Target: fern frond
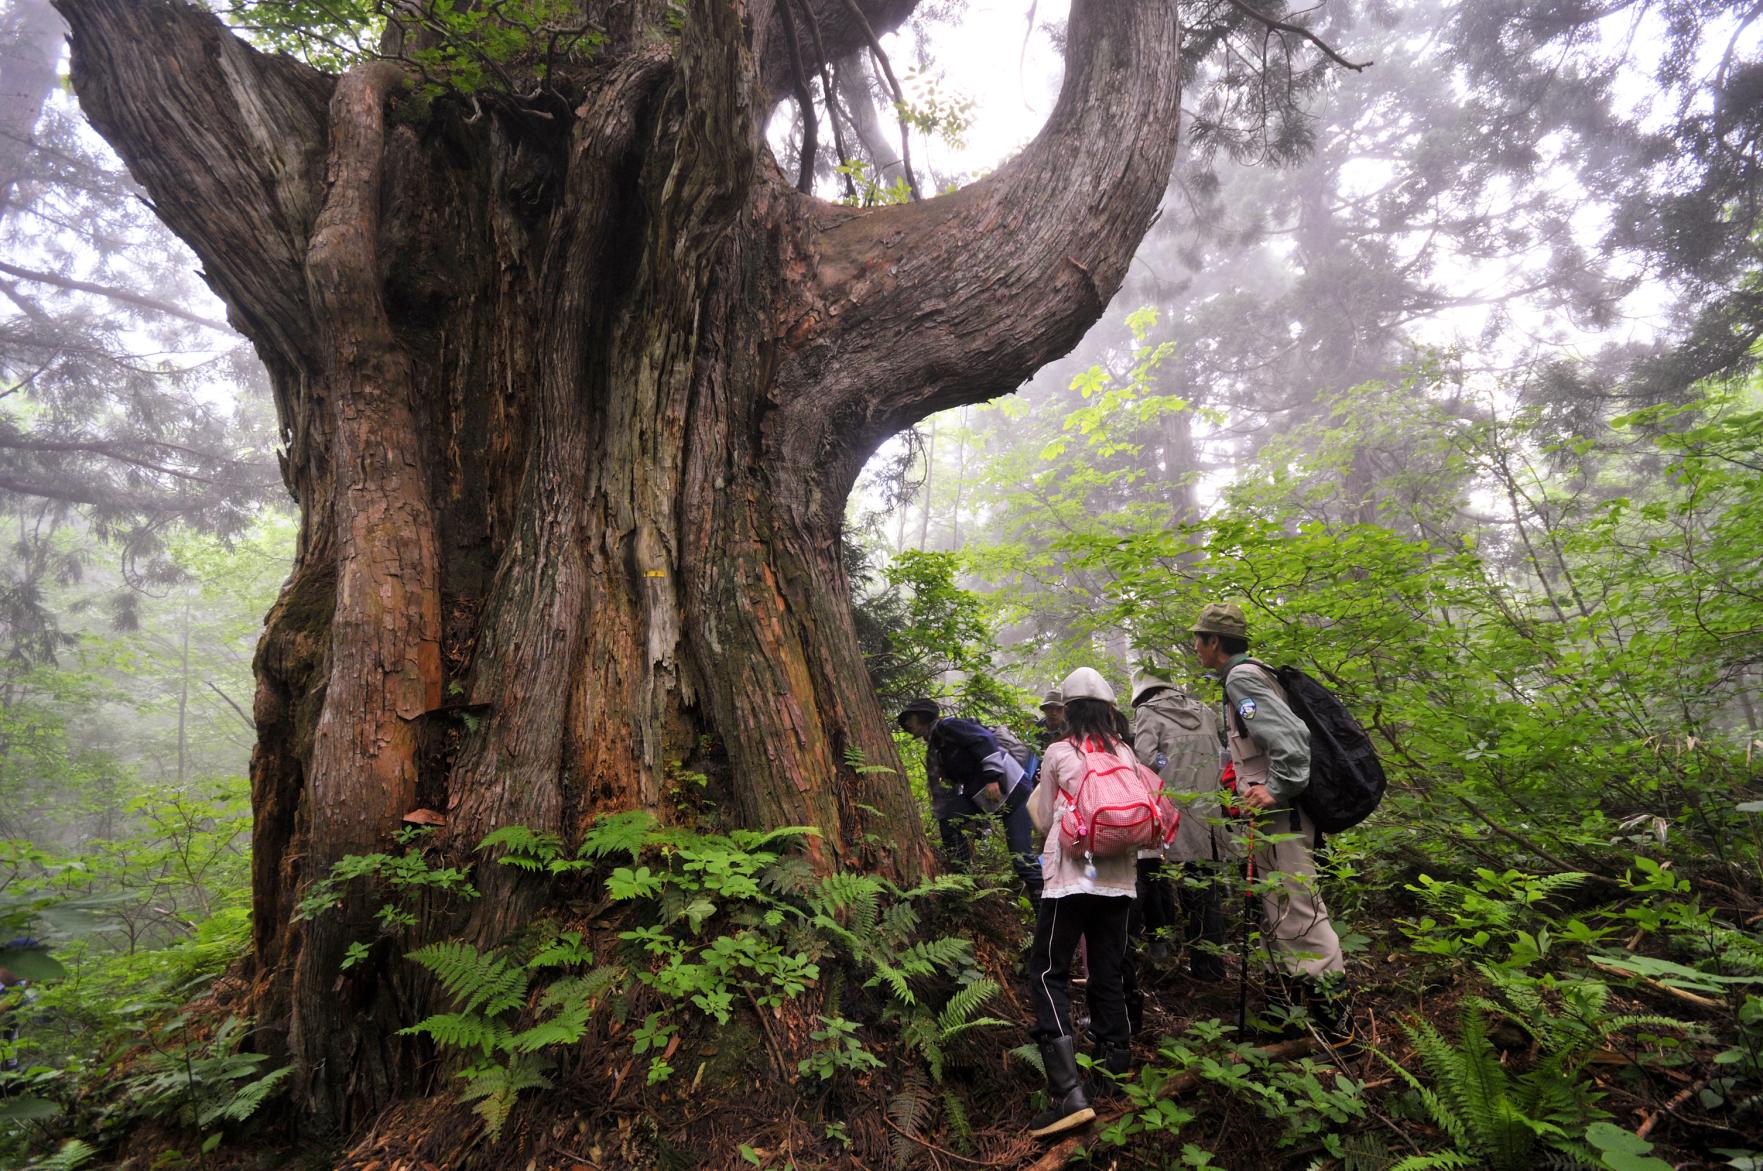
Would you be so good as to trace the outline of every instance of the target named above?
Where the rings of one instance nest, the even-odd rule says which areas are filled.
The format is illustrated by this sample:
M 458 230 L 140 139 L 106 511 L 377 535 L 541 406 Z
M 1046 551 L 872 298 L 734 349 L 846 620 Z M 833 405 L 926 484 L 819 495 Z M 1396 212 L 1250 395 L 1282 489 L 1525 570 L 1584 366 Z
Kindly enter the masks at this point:
M 1470 1147 L 1468 1131 L 1460 1115 L 1407 1068 L 1380 1051 L 1374 1051 L 1416 1094 L 1431 1121 L 1443 1131 L 1458 1148 Z M 1404 1025 L 1404 1029 L 1421 1060 L 1421 1064 L 1438 1077 L 1438 1069 L 1451 1069 L 1451 1047 L 1429 1022 L 1417 1020 Z
M 473 1110 L 486 1120 L 490 1141 L 497 1140 L 522 1090 L 535 1088 L 548 1089 L 553 1085 L 542 1073 L 542 1066 L 535 1058 L 521 1056 L 507 1065 L 464 1070 L 458 1075 L 468 1083 L 461 1096 L 464 1101 L 478 1101 Z
M 478 852 L 487 854 L 493 850 L 501 849 L 500 863 L 529 871 L 543 870 L 551 862 L 559 858 L 563 851 L 563 840 L 555 834 L 535 831 L 525 826 L 516 825 L 499 828 L 484 837 L 477 847 Z
M 955 1136 L 957 1149 L 964 1153 L 972 1151 L 973 1130 L 964 1106 L 953 1087 L 945 1087 L 943 1094 L 944 1113 Z
M 527 974 L 504 957 L 482 952 L 464 941 L 451 940 L 432 944 L 408 953 L 408 958 L 422 965 L 437 977 L 444 990 L 462 1012 L 480 1011 L 491 1016 L 521 1004 L 526 998 Z
M 574 1001 L 590 1004 L 604 996 L 612 987 L 623 979 L 625 974 L 622 968 L 615 965 L 601 965 L 582 975 L 559 980 L 547 986 L 540 998 L 539 1005 L 542 1009 L 552 1009 Z
M 918 1153 L 918 1147 L 910 1140 L 921 1136 L 931 1113 L 930 1089 L 919 1072 L 914 1070 L 907 1073 L 900 1091 L 889 1100 L 887 1107 L 889 1119 L 897 1130 L 891 1137 L 895 1168 L 905 1168 Z
M 945 1004 L 938 1017 L 938 1025 L 941 1032 L 946 1036 L 956 1029 L 966 1024 L 969 1018 L 999 991 L 998 985 L 988 978 L 982 978 L 957 990 Z
M 272 1096 L 293 1072 L 293 1066 L 285 1066 L 242 1085 L 222 1107 L 204 1113 L 199 1119 L 199 1125 L 205 1129 L 218 1121 L 245 1122 L 252 1116 L 265 1100 Z
M 1045 1068 L 1037 1045 L 1032 1042 L 1014 1047 L 1006 1052 L 1007 1058 L 1011 1058 L 1031 1067 L 1039 1077 L 1045 1077 Z
M 912 992 L 905 972 L 879 959 L 874 964 L 875 974 L 865 983 L 865 987 L 872 987 L 884 983 L 892 992 L 897 1000 L 906 1005 L 916 1005 L 916 999 Z
M 577 853 L 578 857 L 600 859 L 619 852 L 627 854 L 634 865 L 659 824 L 649 811 L 637 809 L 625 811 L 598 819 L 585 834 Z
M 768 892 L 784 898 L 806 898 L 815 887 L 817 877 L 811 865 L 803 858 L 797 855 L 790 855 L 778 859 L 766 866 L 758 876 L 759 885 Z
M 780 827 L 764 831 L 736 829 L 728 835 L 732 841 L 746 852 L 753 853 L 764 849 L 774 843 L 821 836 L 821 831 L 814 826 L 799 825 Z
M 920 918 L 915 908 L 910 902 L 900 901 L 890 905 L 881 917 L 878 928 L 878 935 L 885 945 L 902 946 L 917 934 Z
M 947 1044 L 976 1029 L 998 1027 L 1013 1027 L 1021 1023 L 990 1016 L 982 1016 L 965 1021 L 960 1024 L 944 1030 L 941 1035 L 942 1041 Z
M 1474 1159 L 1455 1151 L 1409 1156 L 1390 1167 L 1388 1171 L 1435 1171 L 1435 1169 L 1465 1169 L 1474 1168 L 1478 1165 Z
M 1527 901 L 1532 903 L 1544 901 L 1571 890 L 1586 882 L 1590 876 L 1583 872 L 1564 872 L 1537 877 L 1532 880 L 1527 895 Z
M 583 945 L 581 932 L 568 931 L 561 933 L 525 963 L 529 971 L 553 967 L 568 967 L 592 962 L 592 952 Z
M 26 1171 L 77 1171 L 96 1156 L 97 1152 L 95 1148 L 78 1139 L 67 1139 L 55 1153 L 41 1160 L 29 1164 Z
M 920 1008 L 907 1015 L 900 1027 L 901 1040 L 909 1050 L 918 1054 L 924 1061 L 934 1084 L 941 1084 L 943 1079 L 944 1053 L 941 1041 L 941 1034 L 934 1016 L 927 1010 Z
M 401 1035 L 428 1035 L 441 1047 L 462 1049 L 479 1048 L 487 1055 L 504 1046 L 512 1036 L 506 1025 L 475 1014 L 448 1013 L 432 1015 L 407 1028 L 400 1030 Z
M 1341 1138 L 1341 1171 L 1387 1171 L 1393 1160 L 1386 1141 L 1374 1133 L 1361 1132 Z
M 940 972 L 958 972 L 973 965 L 972 941 L 958 936 L 945 936 L 922 941 L 898 953 L 897 962 L 899 967 L 916 975 L 928 975 Z
M 829 913 L 846 912 L 845 919 L 853 933 L 861 939 L 868 940 L 875 936 L 880 907 L 880 899 L 885 887 L 884 881 L 876 876 L 848 873 L 840 873 L 827 876 L 821 880 L 817 893 L 817 902 Z
M 1439 1079 L 1441 1087 L 1457 1108 L 1473 1135 L 1481 1138 L 1479 1145 L 1500 1152 L 1502 1165 L 1507 1165 L 1514 1122 L 1508 1097 L 1509 1082 L 1505 1070 L 1499 1063 L 1488 1036 L 1486 1015 L 1474 1005 L 1466 1005 L 1461 1013 L 1458 1044 L 1451 1049 L 1445 1076 Z
M 533 1053 L 548 1047 L 574 1044 L 580 1041 L 585 1033 L 590 1016 L 590 1006 L 588 998 L 579 995 L 560 998 L 554 1002 L 561 1007 L 556 1015 L 510 1037 L 510 1047 L 518 1053 Z M 552 995 L 548 990 L 547 999 Z
M 934 897 L 940 895 L 959 892 L 973 894 L 978 886 L 973 876 L 956 874 L 940 874 L 927 879 L 911 889 L 899 892 L 900 897 L 910 900 Z

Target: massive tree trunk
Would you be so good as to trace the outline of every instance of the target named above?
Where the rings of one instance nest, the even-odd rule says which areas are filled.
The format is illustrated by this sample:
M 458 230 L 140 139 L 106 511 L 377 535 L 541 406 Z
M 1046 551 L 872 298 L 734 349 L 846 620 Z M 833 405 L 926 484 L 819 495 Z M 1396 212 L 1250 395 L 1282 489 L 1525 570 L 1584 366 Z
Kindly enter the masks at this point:
M 820 826 L 815 863 L 916 877 L 933 862 L 904 782 L 847 765 L 847 753 L 897 765 L 887 723 L 865 678 L 839 555 L 841 517 L 853 479 L 880 441 L 936 409 L 999 395 L 1072 345 L 1105 306 L 1156 206 L 1175 152 L 1179 65 L 1173 0 L 1078 0 L 1072 14 L 1064 95 L 1042 136 L 982 183 L 924 203 L 862 212 L 798 194 L 769 158 L 760 130 L 793 71 L 772 4 L 694 0 L 673 39 L 662 3 L 596 5 L 588 15 L 607 35 L 593 62 L 538 94 L 412 99 L 393 64 L 368 62 L 338 79 L 250 49 L 205 11 L 174 0 L 55 0 L 72 25 L 75 85 L 86 108 L 184 239 L 271 371 L 284 430 L 287 480 L 303 511 L 296 565 L 260 643 L 256 707 L 254 899 L 259 1028 L 296 1061 L 298 1104 L 316 1122 L 344 1124 L 403 1089 L 410 1065 L 393 1031 L 411 1009 L 392 971 L 338 964 L 358 925 L 345 916 L 295 922 L 298 892 L 344 854 L 380 849 L 413 806 L 444 808 L 457 851 L 507 823 L 569 834 L 604 810 L 665 807 L 671 768 L 709 770 L 734 822 Z M 829 57 L 863 44 L 859 7 L 879 32 L 899 24 L 912 0 L 805 0 Z M 472 930 L 488 940 L 527 919 L 541 894 L 491 865 Z

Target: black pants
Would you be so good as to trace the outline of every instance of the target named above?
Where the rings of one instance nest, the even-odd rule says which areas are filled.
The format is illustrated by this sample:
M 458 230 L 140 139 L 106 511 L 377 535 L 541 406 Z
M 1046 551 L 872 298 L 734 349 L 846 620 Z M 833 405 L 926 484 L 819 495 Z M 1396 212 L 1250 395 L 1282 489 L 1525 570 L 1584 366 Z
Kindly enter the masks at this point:
M 1224 977 L 1223 953 L 1227 927 L 1222 908 L 1221 889 L 1224 883 L 1224 869 L 1214 864 L 1192 862 L 1183 864 L 1181 880 L 1175 886 L 1184 921 L 1184 938 L 1188 952 L 1190 969 L 1195 977 L 1204 980 L 1218 981 Z
M 1013 868 L 1031 902 L 1039 902 L 1043 885 L 1039 853 L 1034 838 L 1033 825 L 1026 807 L 1032 790 L 1028 784 L 1019 784 L 1001 809 L 994 814 L 987 814 L 971 801 L 961 800 L 959 804 L 951 803 L 947 812 L 939 810 L 937 817 L 945 861 L 965 867 L 972 859 L 972 835 L 987 823 L 983 819 L 994 819 L 1002 824 Z
M 1131 1032 L 1136 1035 L 1142 1027 L 1144 995 L 1138 978 L 1139 954 L 1147 939 L 1154 939 L 1159 931 L 1176 923 L 1176 890 L 1169 871 L 1160 858 L 1140 858 L 1137 863 L 1136 893 L 1129 919 L 1129 936 L 1132 942 L 1123 965 L 1123 987 Z
M 1038 1043 L 1073 1034 L 1069 995 L 1070 967 L 1080 939 L 1087 943 L 1088 982 L 1085 993 L 1091 1013 L 1091 1030 L 1104 1045 L 1125 1046 L 1131 1039 L 1122 977 L 1128 949 L 1128 923 L 1132 898 L 1091 894 L 1075 894 L 1040 900 L 1028 968 L 1029 992 L 1036 1019 L 1030 1034 Z
M 1137 863 L 1136 895 L 1129 931 L 1135 941 L 1154 938 L 1161 929 L 1174 926 L 1176 922 L 1176 889 L 1170 870 L 1160 858 L 1140 858 Z

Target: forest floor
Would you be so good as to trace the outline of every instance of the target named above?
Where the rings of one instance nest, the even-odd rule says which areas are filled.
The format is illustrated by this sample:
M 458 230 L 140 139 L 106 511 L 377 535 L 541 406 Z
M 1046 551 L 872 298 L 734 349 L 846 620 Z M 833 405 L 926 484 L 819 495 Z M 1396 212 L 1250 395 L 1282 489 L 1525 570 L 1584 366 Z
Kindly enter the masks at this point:
M 188 1166 L 224 1171 L 286 1167 L 348 1171 L 452 1171 L 475 1168 L 545 1171 L 762 1167 L 826 1171 L 987 1168 L 1050 1170 L 1062 1166 L 1386 1171 L 1403 1159 L 1451 1151 L 1451 1139 L 1424 1117 L 1397 1066 L 1423 1070 L 1412 1029 L 1422 1019 L 1448 1038 L 1458 1033 L 1469 973 L 1405 951 L 1361 949 L 1353 962 L 1361 1047 L 1335 1053 L 1313 1036 L 1260 1036 L 1233 1048 L 1240 970 L 1233 955 L 1222 982 L 1196 982 L 1179 959 L 1144 964 L 1145 1028 L 1135 1040 L 1137 1088 L 1100 1097 L 1095 1124 L 1054 1144 L 1028 1138 L 1024 1123 L 1040 1105 L 1041 1075 L 1021 1052 L 1030 1015 L 1018 968 L 1024 939 L 1012 915 L 976 915 L 977 956 L 1003 987 L 985 1010 L 1001 1022 L 976 1030 L 933 1082 L 916 1056 L 880 1029 L 866 1042 L 883 1064 L 819 1084 L 789 1066 L 814 1019 L 782 1007 L 738 1014 L 728 1027 L 677 1038 L 667 1053 L 682 1074 L 649 1086 L 614 1024 L 599 1049 L 617 1056 L 554 1072 L 554 1087 L 524 1096 L 499 1140 L 489 1141 L 481 1119 L 437 1076 L 433 1095 L 396 1103 L 349 1143 L 320 1147 L 263 1134 L 203 1155 L 184 1132 L 138 1131 L 118 1166 L 145 1171 Z M 1753 1114 L 1705 1105 L 1713 1051 L 1688 1054 L 1672 1068 L 1614 1048 L 1594 1050 L 1579 1074 L 1612 1124 L 1651 1142 L 1666 1162 L 1610 1163 L 1612 1167 L 1693 1169 L 1739 1166 L 1713 1152 L 1756 1145 Z M 1516 1021 L 1494 1018 L 1486 1035 L 1500 1065 L 1518 1079 L 1537 1062 L 1535 1042 Z M 1539 1150 L 1526 1167 L 1588 1166 Z M 1611 1011 L 1659 1013 L 1661 1004 L 1624 1001 Z M 1251 1016 L 1265 1003 L 1254 973 L 1248 987 Z M 1074 988 L 1074 1014 L 1083 1015 L 1082 991 Z M 862 1016 L 862 1006 L 846 1002 L 839 1011 Z

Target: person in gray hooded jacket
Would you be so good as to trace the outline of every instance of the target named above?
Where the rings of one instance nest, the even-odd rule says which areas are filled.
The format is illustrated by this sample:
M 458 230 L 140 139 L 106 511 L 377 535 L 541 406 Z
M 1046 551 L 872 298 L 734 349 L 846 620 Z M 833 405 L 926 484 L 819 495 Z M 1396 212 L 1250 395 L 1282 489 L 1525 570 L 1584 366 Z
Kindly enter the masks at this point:
M 1183 815 L 1177 835 L 1164 856 L 1178 867 L 1176 875 L 1167 874 L 1156 860 L 1141 863 L 1141 904 L 1147 933 L 1175 924 L 1174 903 L 1179 900 L 1190 971 L 1196 979 L 1214 982 L 1222 979 L 1226 927 L 1221 904 L 1222 864 L 1232 855 L 1222 822 L 1220 775 L 1222 767 L 1217 717 L 1211 706 L 1158 676 L 1140 670 L 1133 678 L 1133 749 L 1141 762 L 1158 773 Z

